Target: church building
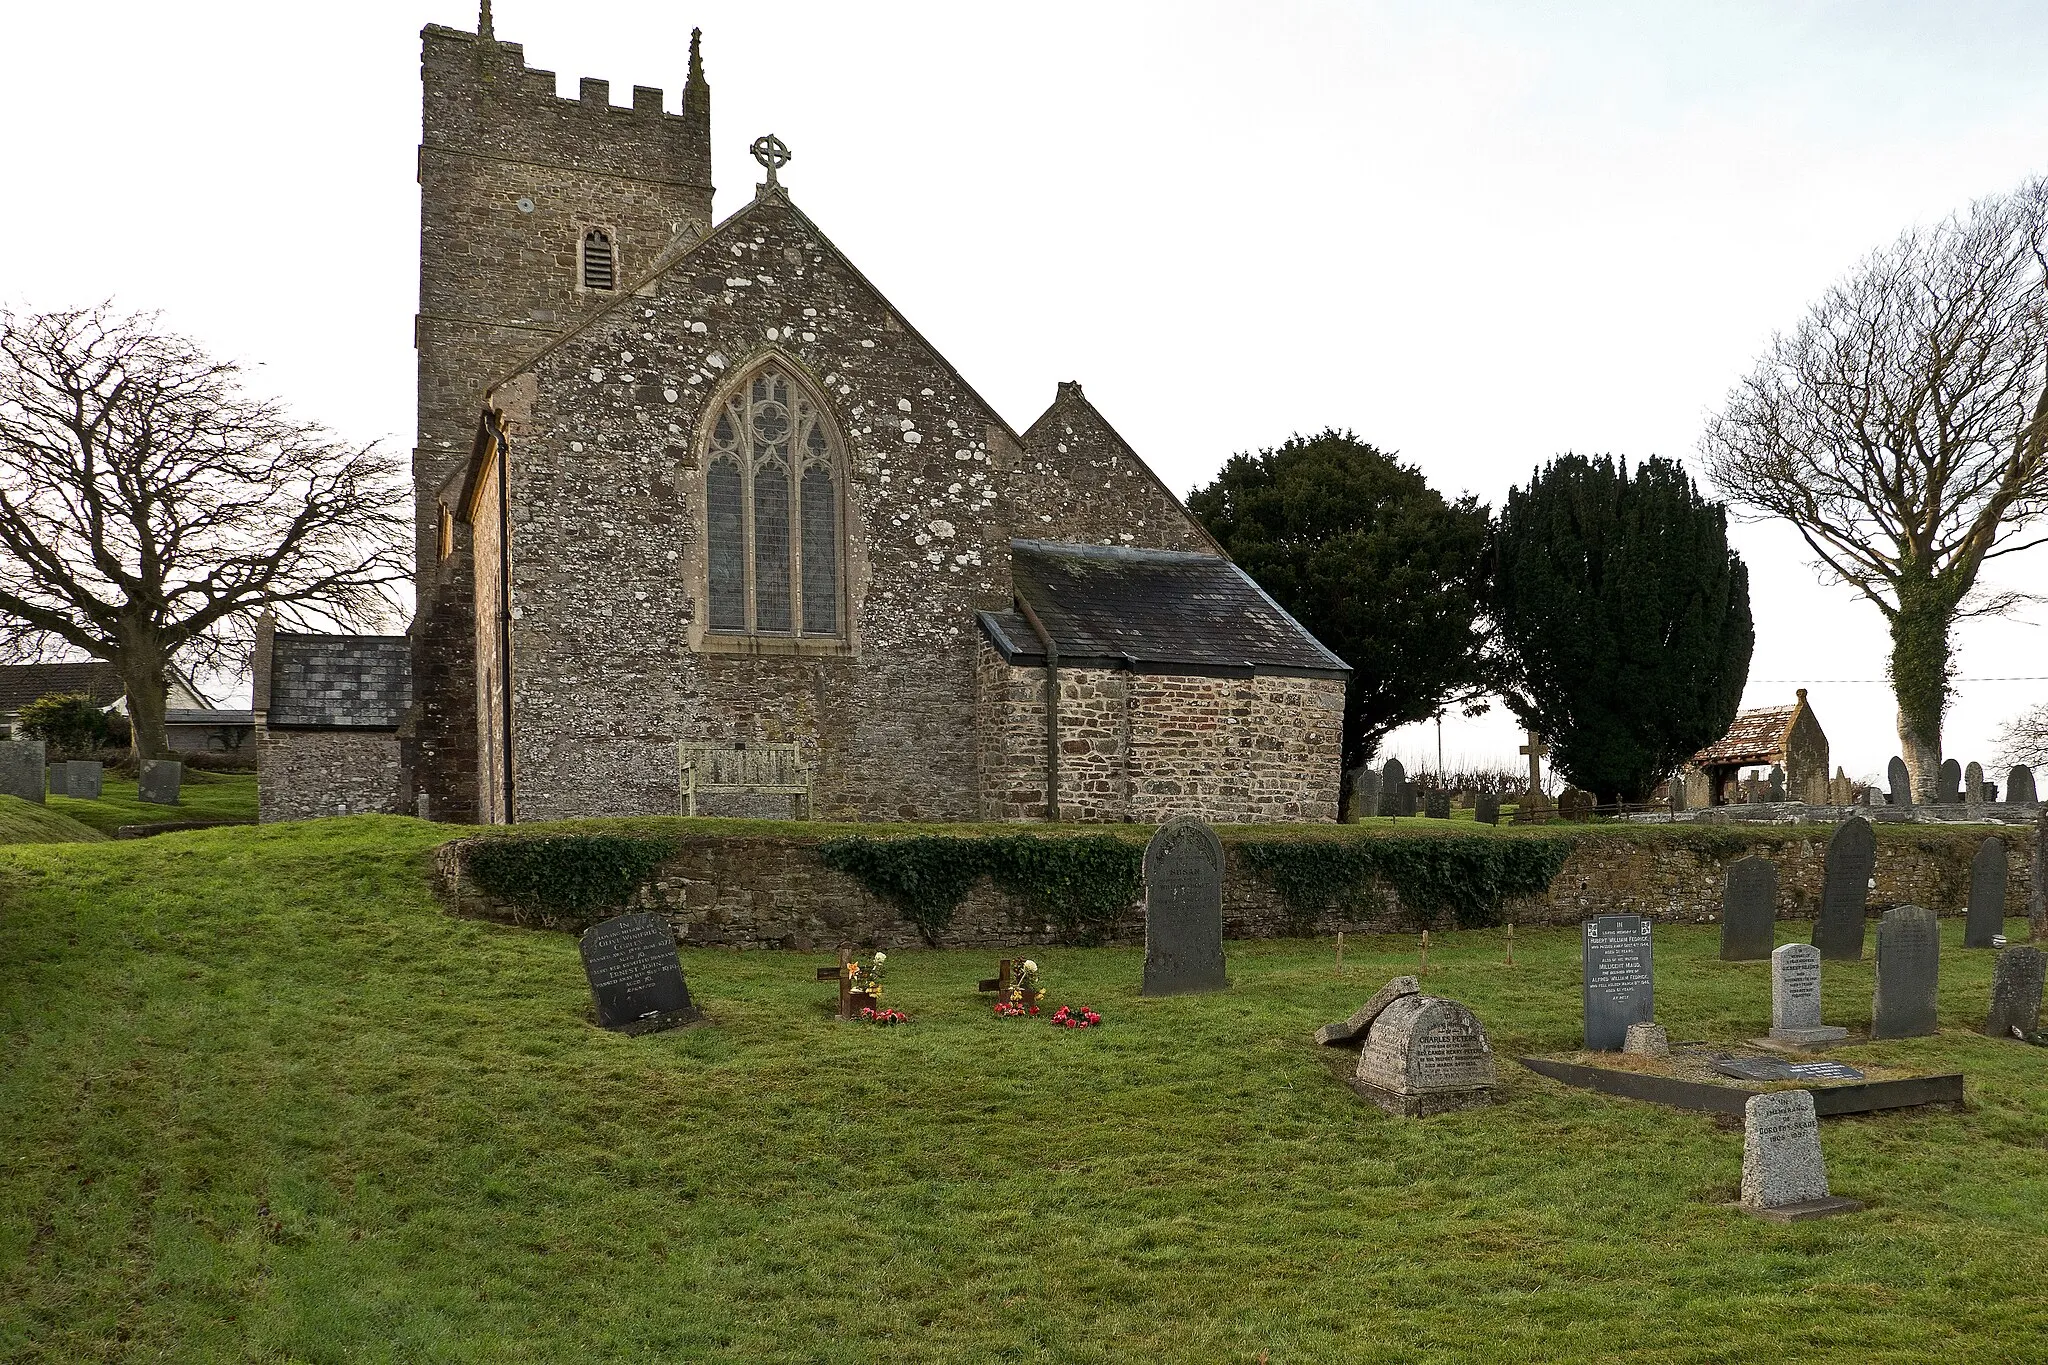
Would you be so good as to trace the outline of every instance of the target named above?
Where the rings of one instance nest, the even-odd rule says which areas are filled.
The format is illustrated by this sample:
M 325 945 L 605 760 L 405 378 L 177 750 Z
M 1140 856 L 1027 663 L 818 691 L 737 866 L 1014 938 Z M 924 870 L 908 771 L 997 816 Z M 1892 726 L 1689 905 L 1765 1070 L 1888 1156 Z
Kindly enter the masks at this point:
M 1236 567 L 1073 382 L 1022 432 L 1012 429 L 797 205 L 783 180 L 791 152 L 772 135 L 752 143 L 764 179 L 738 211 L 713 218 L 708 87 L 695 34 L 679 113 L 644 86 L 615 106 L 605 82 L 585 79 L 575 101 L 492 32 L 488 4 L 477 34 L 431 25 L 423 33 L 416 616 L 408 637 L 260 636 L 257 710 L 266 820 L 375 808 L 491 823 L 686 811 L 860 820 L 1316 821 L 1336 819 L 1346 667 Z

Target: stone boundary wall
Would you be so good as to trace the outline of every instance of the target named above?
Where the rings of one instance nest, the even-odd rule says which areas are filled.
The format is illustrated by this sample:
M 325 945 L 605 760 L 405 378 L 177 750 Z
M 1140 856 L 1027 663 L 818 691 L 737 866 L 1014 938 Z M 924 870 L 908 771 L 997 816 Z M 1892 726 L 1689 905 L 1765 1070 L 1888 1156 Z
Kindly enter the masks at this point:
M 663 913 L 684 945 L 816 950 L 844 943 L 893 949 L 920 945 L 918 931 L 854 878 L 825 867 L 814 850 L 824 836 L 682 834 L 676 852 L 638 893 L 634 907 Z M 1511 904 L 1507 918 L 1521 925 L 1565 925 L 1605 913 L 1639 913 L 1665 923 L 1704 923 L 1717 919 L 1726 864 L 1752 851 L 1773 859 L 1780 873 L 1779 918 L 1810 919 L 1819 898 L 1825 863 L 1825 835 L 1758 832 L 1728 851 L 1686 842 L 1589 834 L 1575 849 L 1546 895 Z M 1983 836 L 1979 831 L 1944 830 L 1880 837 L 1871 916 L 1895 904 L 1918 903 L 1945 915 L 1961 915 L 1966 907 L 1970 862 Z M 1010 896 L 984 878 L 968 895 L 939 941 L 939 947 L 1023 947 L 1052 943 L 1052 930 L 1028 899 Z M 1244 834 L 1225 831 L 1224 934 L 1233 939 L 1280 937 L 1299 932 L 1277 892 L 1242 860 Z M 581 922 L 525 914 L 482 893 L 466 875 L 466 857 L 475 837 L 440 845 L 434 867 L 435 888 L 456 915 L 573 929 Z M 1414 924 L 1390 890 L 1370 906 L 1322 915 L 1311 928 L 1316 935 L 1396 932 Z M 2030 836 L 2010 830 L 2007 915 L 2025 917 L 2031 878 Z M 1110 943 L 1142 944 L 1143 908 L 1135 903 L 1107 938 Z

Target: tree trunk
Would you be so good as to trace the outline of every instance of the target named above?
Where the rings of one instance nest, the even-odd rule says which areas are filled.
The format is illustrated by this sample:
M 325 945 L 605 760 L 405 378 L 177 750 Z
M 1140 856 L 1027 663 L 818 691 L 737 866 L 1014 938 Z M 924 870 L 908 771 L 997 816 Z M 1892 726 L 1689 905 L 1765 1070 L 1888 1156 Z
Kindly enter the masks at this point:
M 161 650 L 145 642 L 123 648 L 114 662 L 120 671 L 126 693 L 131 731 L 131 751 L 138 760 L 169 756 L 165 725 L 166 719 L 168 661 Z
M 1949 691 L 1950 633 L 1954 617 L 1954 603 L 1932 575 L 1909 573 L 1899 584 L 1899 606 L 1890 619 L 1893 648 L 1888 666 L 1897 704 L 1897 725 L 1902 758 L 1907 767 L 1915 802 L 1923 805 L 1935 801 L 1942 758 L 1942 727 Z

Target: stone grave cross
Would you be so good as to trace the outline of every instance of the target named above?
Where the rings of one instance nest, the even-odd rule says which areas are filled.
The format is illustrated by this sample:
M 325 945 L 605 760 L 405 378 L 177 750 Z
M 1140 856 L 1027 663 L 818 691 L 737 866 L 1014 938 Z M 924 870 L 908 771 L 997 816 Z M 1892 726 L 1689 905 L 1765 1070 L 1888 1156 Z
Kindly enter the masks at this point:
M 1542 779 L 1541 762 L 1550 753 L 1550 748 L 1536 732 L 1529 730 L 1526 734 L 1526 743 L 1517 751 L 1529 759 L 1529 792 L 1532 799 L 1540 795 Z

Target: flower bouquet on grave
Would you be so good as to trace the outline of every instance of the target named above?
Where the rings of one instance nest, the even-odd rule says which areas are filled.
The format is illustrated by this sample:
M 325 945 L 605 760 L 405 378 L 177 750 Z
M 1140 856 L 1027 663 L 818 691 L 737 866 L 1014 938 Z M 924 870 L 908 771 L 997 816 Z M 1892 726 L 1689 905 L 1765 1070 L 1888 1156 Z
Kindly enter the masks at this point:
M 1062 1005 L 1052 1017 L 1051 1022 L 1057 1026 L 1068 1029 L 1089 1028 L 1101 1025 L 1102 1019 L 1099 1013 L 1086 1006 L 1066 1006 Z
M 994 1006 L 996 1016 L 1007 1018 L 1035 1016 L 1040 1012 L 1039 1001 L 1043 993 L 1039 981 L 1039 970 L 1035 961 L 1027 959 L 1017 965 L 1010 985 Z
M 898 1010 L 886 1008 L 863 1007 L 859 1016 L 863 1021 L 879 1025 L 892 1026 L 909 1022 L 907 1015 Z
M 883 972 L 887 957 L 885 952 L 877 951 L 866 966 L 857 959 L 849 963 L 847 969 L 850 985 L 850 1006 L 861 1013 L 862 1017 L 872 1017 L 873 1012 L 880 1009 L 883 990 Z

